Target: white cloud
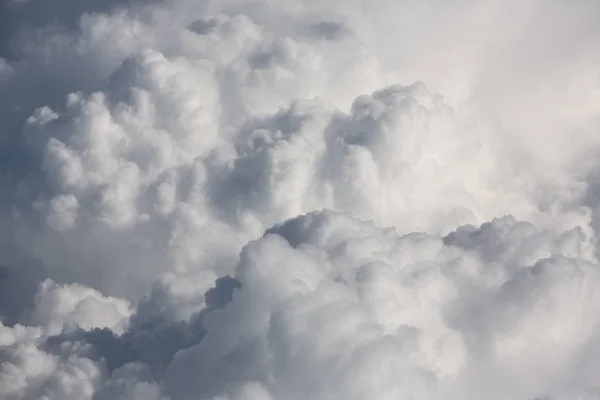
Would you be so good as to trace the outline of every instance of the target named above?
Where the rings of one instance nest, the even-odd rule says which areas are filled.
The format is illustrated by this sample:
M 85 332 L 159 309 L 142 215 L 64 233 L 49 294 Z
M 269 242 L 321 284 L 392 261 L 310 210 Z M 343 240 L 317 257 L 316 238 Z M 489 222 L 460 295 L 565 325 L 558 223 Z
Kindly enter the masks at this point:
M 482 389 L 493 398 L 530 398 L 555 385 L 568 384 L 571 364 L 577 361 L 577 348 L 595 338 L 596 310 L 600 303 L 592 288 L 599 283 L 598 266 L 580 259 L 550 254 L 534 264 L 525 264 L 526 256 L 508 260 L 501 251 L 502 247 L 525 244 L 528 233 L 513 221 L 497 220 L 493 225 L 509 230 L 518 238 L 505 239 L 497 234 L 478 230 L 471 243 L 483 247 L 496 243 L 499 253 L 470 252 L 445 243 L 441 238 L 413 234 L 397 237 L 392 230 L 382 230 L 340 214 L 324 213 L 298 218 L 268 232 L 264 238 L 249 245 L 242 253 L 236 276 L 241 286 L 227 306 L 203 319 L 207 334 L 199 344 L 178 354 L 167 371 L 167 385 L 174 398 L 211 398 L 232 385 L 244 385 L 259 379 L 273 398 L 412 398 L 471 398 L 478 389 L 478 383 L 468 383 L 470 377 L 476 376 L 488 384 Z M 539 251 L 546 243 L 527 244 L 521 250 Z M 511 385 L 496 384 L 493 379 L 506 379 Z M 488 371 L 490 376 L 477 376 L 479 368 Z
M 34 300 L 34 308 L 26 317 L 27 324 L 46 327 L 54 334 L 58 334 L 65 328 L 79 327 L 87 330 L 95 328 L 109 328 L 117 333 L 121 333 L 127 326 L 127 321 L 132 312 L 129 303 L 121 299 L 109 298 L 94 290 L 77 284 L 66 285 L 59 285 L 47 279 L 40 285 L 40 289 Z
M 597 397 L 593 372 L 598 368 L 598 259 L 597 132 L 600 98 L 598 6 L 596 1 L 531 0 L 519 5 L 507 0 L 440 2 L 383 1 L 368 7 L 360 1 L 100 1 L 92 4 L 63 0 L 12 3 L 0 20 L 8 36 L 0 38 L 0 218 L 4 229 L 0 236 L 0 355 L 0 397 L 14 399 L 205 399 L 470 398 Z

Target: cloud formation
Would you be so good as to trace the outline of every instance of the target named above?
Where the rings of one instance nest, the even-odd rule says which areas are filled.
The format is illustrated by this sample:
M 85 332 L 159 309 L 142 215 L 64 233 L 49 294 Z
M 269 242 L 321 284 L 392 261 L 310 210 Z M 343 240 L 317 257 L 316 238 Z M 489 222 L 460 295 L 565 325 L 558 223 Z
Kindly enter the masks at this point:
M 99 398 L 117 393 L 124 398 L 232 398 L 389 398 L 476 398 L 487 394 L 493 398 L 530 398 L 549 390 L 593 390 L 597 331 L 600 299 L 595 288 L 600 282 L 598 265 L 586 259 L 584 236 L 578 228 L 556 235 L 506 216 L 479 227 L 464 227 L 444 237 L 415 233 L 399 236 L 393 228 L 381 229 L 338 212 L 322 211 L 295 218 L 268 230 L 263 237 L 244 246 L 233 278 L 220 278 L 204 297 L 204 307 L 185 321 L 169 320 L 170 311 L 149 316 L 144 310 L 154 309 L 162 292 L 158 287 L 141 304 L 124 334 L 119 329 L 128 316 L 126 304 L 117 299 L 76 296 L 81 287 L 60 287 L 46 281 L 29 320 L 46 329 L 22 326 L 4 327 L 5 361 L 2 369 L 4 397 L 26 398 L 36 392 L 42 398 L 81 398 L 94 394 Z M 89 314 L 103 316 L 90 323 Z
M 507 0 L 441 2 L 382 1 L 375 6 L 359 1 L 101 1 L 90 5 L 67 0 L 6 2 L 0 21 L 0 186 L 0 316 L 0 397 L 10 399 L 389 399 L 600 399 L 595 373 L 600 358 L 598 229 L 600 199 L 597 188 L 600 115 L 599 7 L 596 1 L 530 0 L 518 6 Z

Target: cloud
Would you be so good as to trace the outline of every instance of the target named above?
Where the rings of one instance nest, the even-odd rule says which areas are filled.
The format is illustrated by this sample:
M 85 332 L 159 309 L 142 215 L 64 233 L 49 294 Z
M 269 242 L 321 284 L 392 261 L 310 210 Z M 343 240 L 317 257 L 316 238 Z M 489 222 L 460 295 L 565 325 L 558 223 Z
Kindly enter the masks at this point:
M 199 2 L 180 0 L 82 3 L 32 0 L 7 4 L 0 20 L 0 211 L 0 355 L 0 397 L 12 399 L 106 399 L 481 398 L 555 398 L 598 395 L 593 375 L 598 366 L 597 299 L 598 163 L 598 7 L 595 1 L 528 1 L 518 6 L 506 0 L 439 2 L 384 1 L 369 7 L 359 1 L 241 1 Z
M 205 319 L 206 336 L 199 344 L 177 354 L 166 375 L 173 398 L 211 398 L 232 385 L 241 389 L 256 382 L 274 398 L 390 397 L 463 398 L 482 394 L 478 389 L 498 398 L 529 398 L 555 384 L 568 384 L 571 365 L 578 358 L 575 349 L 595 337 L 596 320 L 589 319 L 600 303 L 593 290 L 599 278 L 597 266 L 581 259 L 576 251 L 570 256 L 549 253 L 531 264 L 524 255 L 515 259 L 506 259 L 501 249 L 503 245 L 521 246 L 524 251 L 540 251 L 545 245 L 527 243 L 528 232 L 515 220 L 505 219 L 492 222 L 494 232 L 509 231 L 520 239 L 508 239 L 496 234 L 485 234 L 486 226 L 477 230 L 471 244 L 498 246 L 498 254 L 483 255 L 483 251 L 470 252 L 446 243 L 449 239 L 417 234 L 398 236 L 391 230 L 381 230 L 340 213 L 315 213 L 292 220 L 267 232 L 263 238 L 247 246 L 242 252 L 236 274 L 240 287 L 230 304 Z M 480 378 L 487 384 L 482 388 L 468 381 L 479 368 L 494 373 Z M 513 386 L 495 385 L 495 379 L 513 382 Z M 520 380 L 524 373 L 529 379 Z
M 186 322 L 170 319 L 170 310 L 158 310 L 158 316 L 147 316 L 147 306 L 158 304 L 150 297 L 141 304 L 124 334 L 99 326 L 92 330 L 84 325 L 88 316 L 75 312 L 90 303 L 89 297 L 71 308 L 70 318 L 80 324 L 80 329 L 47 330 L 17 325 L 3 330 L 13 337 L 2 376 L 11 382 L 4 394 L 16 396 L 32 388 L 49 396 L 92 395 L 150 396 L 176 398 L 305 398 L 326 399 L 339 396 L 351 398 L 423 397 L 432 398 L 473 398 L 487 393 L 494 398 L 532 398 L 551 390 L 594 390 L 595 378 L 575 373 L 587 362 L 579 350 L 596 343 L 600 299 L 593 289 L 600 279 L 598 264 L 584 258 L 584 238 L 578 231 L 560 234 L 530 229 L 511 218 L 497 219 L 484 226 L 444 237 L 421 234 L 397 235 L 393 228 L 383 229 L 341 213 L 326 211 L 305 215 L 275 226 L 243 249 L 233 278 L 221 278 L 205 296 L 205 305 Z M 36 322 L 43 327 L 58 323 L 66 312 L 55 306 L 54 315 Z M 69 298 L 77 298 L 78 286 L 58 288 L 46 282 L 41 290 L 63 290 Z M 27 381 L 18 385 L 15 371 Z M 99 308 L 92 313 L 105 316 L 108 312 Z M 549 244 L 570 242 L 567 248 Z M 506 257 L 508 246 L 515 250 Z M 115 323 L 106 319 L 106 328 Z

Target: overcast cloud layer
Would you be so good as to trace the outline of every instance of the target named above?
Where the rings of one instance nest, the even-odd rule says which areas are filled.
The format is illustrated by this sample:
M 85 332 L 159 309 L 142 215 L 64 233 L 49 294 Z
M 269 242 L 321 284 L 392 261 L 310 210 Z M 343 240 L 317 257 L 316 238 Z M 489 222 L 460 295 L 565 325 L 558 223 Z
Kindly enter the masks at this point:
M 596 0 L 422 0 L 163 0 L 143 1 L 7 0 L 0 8 L 0 276 L 0 399 L 89 400 L 424 400 L 600 400 L 600 243 L 600 3 Z

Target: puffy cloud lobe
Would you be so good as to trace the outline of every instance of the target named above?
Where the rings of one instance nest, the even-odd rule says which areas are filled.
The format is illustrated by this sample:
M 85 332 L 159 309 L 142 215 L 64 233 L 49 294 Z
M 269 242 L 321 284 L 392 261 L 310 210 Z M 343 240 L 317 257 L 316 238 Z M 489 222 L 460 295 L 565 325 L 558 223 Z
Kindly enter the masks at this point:
M 118 333 L 123 331 L 127 325 L 127 321 L 132 312 L 129 304 L 126 300 L 105 297 L 95 290 L 76 284 L 65 286 L 58 285 L 51 281 L 47 280 L 42 283 L 34 301 L 35 305 L 32 311 L 26 318 L 28 324 L 47 327 L 52 333 L 60 333 L 65 326 L 74 325 L 87 330 L 98 327 L 106 327 Z
M 36 398 L 45 399 L 72 399 L 89 398 L 98 390 L 99 386 L 106 378 L 106 368 L 94 357 L 89 358 L 94 353 L 90 347 L 84 344 L 70 343 L 64 344 L 57 353 L 44 351 L 45 344 L 50 336 L 74 329 L 110 328 L 117 332 L 123 332 L 131 312 L 129 305 L 125 300 L 104 297 L 95 290 L 76 284 L 65 286 L 47 280 L 42 283 L 33 308 L 23 319 L 29 326 L 18 324 L 12 327 L 1 325 L 2 366 L 0 370 L 0 394 L 6 399 Z

